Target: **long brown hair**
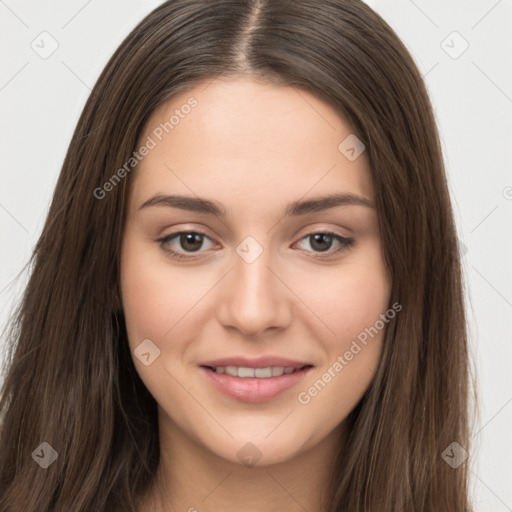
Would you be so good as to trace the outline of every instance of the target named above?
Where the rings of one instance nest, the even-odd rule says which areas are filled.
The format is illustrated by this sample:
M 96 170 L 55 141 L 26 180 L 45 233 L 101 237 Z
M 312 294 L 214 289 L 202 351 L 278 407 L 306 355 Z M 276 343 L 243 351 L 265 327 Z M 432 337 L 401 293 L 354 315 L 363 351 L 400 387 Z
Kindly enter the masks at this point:
M 86 104 L 75 131 L 60 174 L 46 222 L 30 261 L 31 275 L 23 297 L 10 325 L 4 383 L 0 403 L 0 512 L 87 511 L 135 511 L 137 498 L 151 482 L 160 458 L 156 403 L 140 379 L 131 360 L 119 297 L 119 257 L 130 177 L 119 181 L 101 200 L 96 193 L 133 154 L 147 119 L 156 107 L 202 80 L 245 74 L 308 91 L 323 99 L 345 118 L 365 145 L 371 167 L 384 256 L 392 278 L 391 303 L 400 302 L 403 310 L 387 326 L 380 365 L 366 394 L 348 418 L 349 437 L 338 456 L 331 483 L 330 512 L 470 511 L 466 462 L 454 469 L 442 454 L 454 441 L 467 451 L 469 378 L 466 327 L 459 251 L 437 127 L 422 77 L 406 48 L 386 22 L 360 0 L 170 0 L 155 9 L 128 35 L 105 67 Z M 47 456 L 52 447 L 58 458 L 46 469 L 35 463 L 38 449 Z

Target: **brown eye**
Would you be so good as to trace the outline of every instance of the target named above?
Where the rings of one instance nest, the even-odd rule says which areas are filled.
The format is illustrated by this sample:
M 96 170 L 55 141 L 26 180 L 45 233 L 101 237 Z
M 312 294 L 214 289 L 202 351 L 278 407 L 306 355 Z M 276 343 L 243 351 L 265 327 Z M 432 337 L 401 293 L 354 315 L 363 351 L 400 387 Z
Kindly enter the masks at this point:
M 187 253 L 195 253 L 200 251 L 204 244 L 205 240 L 211 241 L 210 237 L 203 233 L 192 231 L 184 231 L 172 234 L 157 240 L 160 244 L 163 250 L 180 259 L 188 258 Z
M 212 241 L 210 237 L 203 233 L 194 231 L 182 231 L 167 236 L 157 240 L 160 244 L 163 250 L 175 258 L 180 259 L 194 258 L 194 253 L 201 254 L 205 240 Z M 314 252 L 313 257 L 322 258 L 326 258 L 347 249 L 353 245 L 354 240 L 331 232 L 318 232 L 311 233 L 302 238 L 300 242 L 308 239 L 311 249 L 306 252 Z M 331 248 L 336 241 L 339 246 L 333 250 Z
M 202 234 L 192 232 L 190 233 L 180 234 L 178 239 L 181 247 L 187 251 L 196 251 L 200 249 L 203 243 Z
M 310 244 L 312 248 L 321 252 L 327 251 L 331 247 L 333 240 L 333 236 L 325 233 L 317 233 L 315 234 L 309 235 L 310 239 Z
M 332 232 L 317 232 L 315 233 L 311 233 L 302 238 L 301 241 L 308 240 L 313 253 L 318 253 L 312 257 L 327 257 L 349 248 L 354 244 L 354 240 L 351 238 L 347 238 Z M 339 246 L 335 250 L 330 250 L 334 242 L 338 242 Z M 325 256 L 320 253 L 327 253 Z

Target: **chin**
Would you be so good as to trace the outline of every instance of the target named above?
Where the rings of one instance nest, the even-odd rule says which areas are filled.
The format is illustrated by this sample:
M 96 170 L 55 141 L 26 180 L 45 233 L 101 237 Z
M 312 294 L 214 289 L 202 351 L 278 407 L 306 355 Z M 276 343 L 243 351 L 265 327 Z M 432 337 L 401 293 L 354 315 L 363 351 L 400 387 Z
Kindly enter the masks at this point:
M 206 446 L 215 454 L 231 463 L 239 464 L 248 467 L 263 467 L 286 462 L 299 455 L 304 449 L 304 441 L 290 439 L 287 435 L 285 439 L 276 435 L 274 439 L 265 438 L 266 434 L 257 439 L 249 436 L 243 436 L 232 439 L 223 446 Z

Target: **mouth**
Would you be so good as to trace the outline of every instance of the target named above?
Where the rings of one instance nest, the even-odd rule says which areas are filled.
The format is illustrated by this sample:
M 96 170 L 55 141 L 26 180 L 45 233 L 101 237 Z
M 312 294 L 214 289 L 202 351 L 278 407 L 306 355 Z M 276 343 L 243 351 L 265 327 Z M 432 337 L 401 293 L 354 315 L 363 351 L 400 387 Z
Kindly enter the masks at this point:
M 200 369 L 217 391 L 237 400 L 255 403 L 270 400 L 297 385 L 313 367 L 311 364 L 295 364 L 291 366 L 241 366 L 227 365 L 223 366 L 209 365 L 201 365 Z
M 218 374 L 225 374 L 233 377 L 246 378 L 254 378 L 265 379 L 282 376 L 283 374 L 288 375 L 313 366 L 308 364 L 298 367 L 288 366 L 290 367 L 276 366 L 271 366 L 255 368 L 240 366 L 202 366 Z

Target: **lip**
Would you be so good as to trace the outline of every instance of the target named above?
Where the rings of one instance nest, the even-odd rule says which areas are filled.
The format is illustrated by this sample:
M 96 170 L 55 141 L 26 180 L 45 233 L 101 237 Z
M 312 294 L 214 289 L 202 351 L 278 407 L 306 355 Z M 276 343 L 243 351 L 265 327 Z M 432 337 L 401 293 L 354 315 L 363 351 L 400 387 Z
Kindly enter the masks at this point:
M 263 402 L 274 398 L 295 386 L 313 369 L 312 365 L 306 362 L 301 362 L 275 357 L 263 357 L 256 359 L 250 359 L 239 357 L 230 357 L 201 363 L 200 370 L 216 389 L 226 395 L 240 401 L 254 403 Z M 264 378 L 243 378 L 217 373 L 209 367 L 232 366 L 253 368 L 275 366 L 302 368 L 289 374 L 284 374 L 278 377 Z
M 207 361 L 200 363 L 200 366 L 218 367 L 221 366 L 232 366 L 254 368 L 260 368 L 272 366 L 280 367 L 278 366 L 287 367 L 299 368 L 312 364 L 306 361 L 299 361 L 282 358 L 275 356 L 265 356 L 250 359 L 245 357 L 241 357 L 233 356 L 235 357 L 230 357 Z

